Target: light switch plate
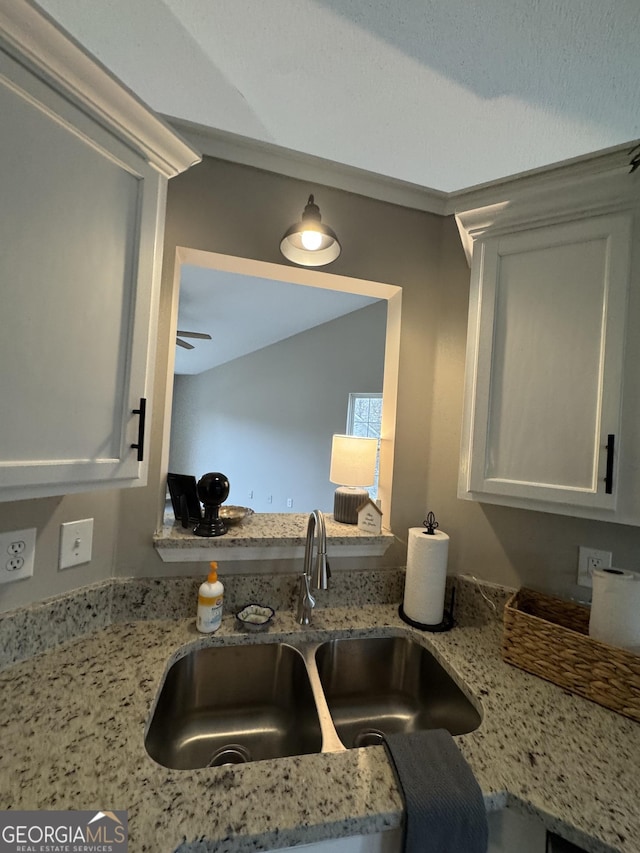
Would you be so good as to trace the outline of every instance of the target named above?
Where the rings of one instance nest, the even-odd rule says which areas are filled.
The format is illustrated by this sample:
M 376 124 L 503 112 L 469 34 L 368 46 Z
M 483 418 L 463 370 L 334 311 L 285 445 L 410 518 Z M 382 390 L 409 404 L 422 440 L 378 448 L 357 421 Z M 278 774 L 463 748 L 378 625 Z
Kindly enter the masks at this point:
M 0 583 L 7 583 L 33 576 L 36 539 L 36 528 L 9 532 L 0 534 Z
M 59 570 L 90 562 L 92 554 L 93 518 L 61 524 Z

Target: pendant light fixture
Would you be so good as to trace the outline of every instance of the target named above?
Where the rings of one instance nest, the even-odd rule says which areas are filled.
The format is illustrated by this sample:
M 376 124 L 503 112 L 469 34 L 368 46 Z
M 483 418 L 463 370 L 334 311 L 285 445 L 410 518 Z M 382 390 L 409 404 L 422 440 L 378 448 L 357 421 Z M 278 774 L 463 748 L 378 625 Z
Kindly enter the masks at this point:
M 281 240 L 280 249 L 285 258 L 299 265 L 310 267 L 323 266 L 337 259 L 341 251 L 341 246 L 335 233 L 332 229 L 321 223 L 321 217 L 319 208 L 314 201 L 314 196 L 310 195 L 300 221 L 288 229 Z

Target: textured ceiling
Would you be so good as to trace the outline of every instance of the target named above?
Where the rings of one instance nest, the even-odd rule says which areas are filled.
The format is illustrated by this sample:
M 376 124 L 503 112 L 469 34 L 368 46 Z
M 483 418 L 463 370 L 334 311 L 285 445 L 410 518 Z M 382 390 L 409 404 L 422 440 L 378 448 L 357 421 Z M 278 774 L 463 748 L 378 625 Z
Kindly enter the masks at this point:
M 156 111 L 445 192 L 458 190 L 623 143 L 640 137 L 640 0 L 397 0 L 168 0 L 40 0 L 43 7 Z
M 185 264 L 181 268 L 180 298 L 178 330 L 211 333 L 212 340 L 189 340 L 194 346 L 194 350 L 176 349 L 175 374 L 197 374 L 371 304 L 377 300 L 372 298 L 344 292 L 226 272 Z

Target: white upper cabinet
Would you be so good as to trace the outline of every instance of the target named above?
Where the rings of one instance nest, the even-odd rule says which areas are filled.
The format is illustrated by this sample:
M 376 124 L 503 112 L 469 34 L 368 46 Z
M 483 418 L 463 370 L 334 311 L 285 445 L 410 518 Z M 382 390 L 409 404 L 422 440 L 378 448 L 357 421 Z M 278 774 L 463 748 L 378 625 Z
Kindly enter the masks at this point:
M 638 274 L 632 275 L 632 252 L 637 239 L 638 182 L 625 173 L 581 180 L 560 188 L 527 193 L 503 203 L 458 213 L 458 220 L 472 264 L 463 431 L 458 495 L 462 498 L 640 525 L 640 456 L 635 425 L 640 401 L 636 385 L 638 349 L 633 332 L 638 324 Z
M 0 196 L 3 208 L 0 220 L 0 501 L 100 488 L 145 484 L 150 422 L 144 417 L 151 407 L 166 180 L 198 161 L 199 155 L 30 4 L 19 0 L 0 9 Z
M 605 216 L 488 239 L 478 246 L 480 256 L 474 274 L 483 276 L 477 285 L 479 300 L 479 332 L 476 365 L 473 443 L 470 456 L 469 489 L 473 492 L 515 496 L 576 505 L 615 507 L 615 489 L 605 486 L 606 459 L 616 461 L 615 446 L 608 452 L 608 435 L 620 436 L 624 328 L 628 277 L 629 219 L 625 216 Z

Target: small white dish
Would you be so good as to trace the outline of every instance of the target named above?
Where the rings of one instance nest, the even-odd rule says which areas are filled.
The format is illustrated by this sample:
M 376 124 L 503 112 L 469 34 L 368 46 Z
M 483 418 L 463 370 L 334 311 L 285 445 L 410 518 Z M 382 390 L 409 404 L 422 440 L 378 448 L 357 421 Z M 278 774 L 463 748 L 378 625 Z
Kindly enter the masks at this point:
M 253 603 L 245 606 L 236 614 L 236 618 L 244 630 L 255 632 L 266 631 L 273 619 L 275 611 L 270 607 Z

